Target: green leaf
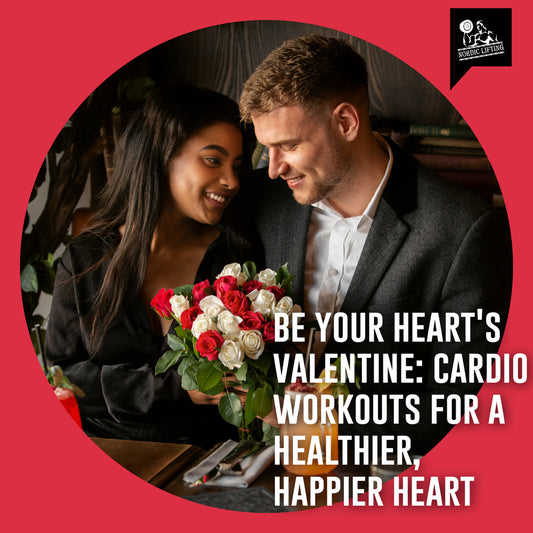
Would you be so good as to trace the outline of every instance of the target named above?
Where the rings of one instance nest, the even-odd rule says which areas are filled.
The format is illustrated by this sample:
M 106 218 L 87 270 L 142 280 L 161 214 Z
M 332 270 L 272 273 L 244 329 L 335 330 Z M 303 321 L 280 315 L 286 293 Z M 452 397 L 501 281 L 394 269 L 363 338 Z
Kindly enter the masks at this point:
M 341 375 L 341 357 L 338 357 L 333 363 L 336 368 L 336 373 L 339 378 Z M 358 361 L 356 358 L 356 366 Z M 316 329 L 318 329 L 317 327 Z
M 237 394 L 230 392 L 222 397 L 219 403 L 218 408 L 221 415 L 224 420 L 233 425 L 238 427 L 241 425 L 243 412 L 241 403 L 239 398 Z
M 204 391 L 202 391 L 206 394 L 214 396 L 224 391 L 225 389 L 225 384 L 221 381 L 214 387 L 208 390 Z
M 190 366 L 194 366 L 196 372 L 197 367 L 198 365 L 198 361 L 194 360 L 195 359 L 189 357 L 185 357 L 181 362 L 178 368 L 178 374 L 182 376 L 185 372 Z
M 288 295 L 290 295 L 292 291 L 292 282 L 293 276 L 284 279 L 280 286 L 281 288 L 285 290 L 285 294 Z
M 182 375 L 182 388 L 185 390 L 195 390 L 199 388 L 196 377 L 197 371 L 197 365 L 189 365 Z
M 47 267 L 51 269 L 54 267 L 54 257 L 52 253 L 48 253 L 47 257 L 43 260 Z
M 211 389 L 217 385 L 222 380 L 223 374 L 220 370 L 215 367 L 215 365 L 208 361 L 202 361 L 199 366 L 197 372 L 196 377 L 198 385 L 198 389 L 202 392 L 206 393 Z
M 255 410 L 253 405 L 252 398 L 254 391 L 252 388 L 247 394 L 245 408 L 245 426 L 249 426 L 253 420 L 258 416 Z
M 245 389 L 251 389 L 255 388 L 256 384 L 263 381 L 263 378 L 259 379 L 257 376 L 257 372 L 253 367 L 249 367 L 246 378 L 246 381 L 241 381 L 241 386 Z
M 169 368 L 178 363 L 179 359 L 184 355 L 184 351 L 168 350 L 160 357 L 156 364 L 155 369 L 155 375 L 160 374 L 166 372 Z
M 270 382 L 273 383 L 273 390 L 274 394 L 276 394 L 280 396 L 284 396 L 285 385 L 286 384 L 277 382 L 275 379 Z
M 286 263 L 279 268 L 276 273 L 276 281 L 277 285 L 284 289 L 288 296 L 292 291 L 292 280 L 295 276 L 291 276 L 288 267 Z
M 191 331 L 189 330 L 184 329 L 181 325 L 178 324 L 174 329 L 175 333 L 179 338 L 189 342 L 193 342 L 194 338 Z
M 343 383 L 335 383 L 337 384 L 332 384 L 331 389 L 331 395 L 335 398 L 337 398 L 342 395 L 347 397 L 350 393 L 349 389 L 347 385 Z M 360 386 L 356 384 L 357 388 L 360 388 Z
M 204 359 L 203 358 L 200 354 L 196 348 L 196 342 L 193 342 L 192 345 L 192 347 L 194 354 L 198 360 Z
M 167 337 L 167 341 L 169 346 L 171 350 L 178 351 L 185 351 L 185 345 L 183 341 L 183 340 L 176 336 L 168 333 Z
M 263 436 L 262 440 L 268 445 L 274 445 L 275 436 L 279 435 L 279 429 L 271 425 L 264 421 L 263 420 L 262 427 Z
M 189 300 L 190 301 L 192 301 L 192 290 L 194 286 L 193 284 L 187 284 L 189 285 L 185 285 L 175 288 L 174 289 L 174 295 L 182 295 L 186 296 Z
M 280 284 L 286 279 L 291 277 L 290 273 L 288 269 L 287 263 L 285 263 L 285 264 L 278 268 L 277 272 L 276 273 L 276 283 Z
M 246 261 L 243 265 L 242 271 L 248 281 L 253 280 L 257 272 L 257 269 L 255 263 L 251 261 Z
M 270 367 L 272 363 L 272 358 L 264 355 L 263 353 L 257 360 L 249 359 L 247 361 L 249 365 L 259 370 L 265 375 L 267 374 Z
M 211 363 L 219 370 L 224 373 L 228 370 L 219 359 L 216 360 Z
M 50 367 L 46 376 L 48 381 L 52 386 L 64 388 L 72 391 L 77 396 L 83 398 L 85 395 L 83 391 L 76 385 L 71 383 L 69 379 L 64 375 L 61 366 L 55 365 Z
M 155 83 L 151 78 L 147 77 L 140 77 L 136 79 L 128 80 L 125 85 L 125 95 L 128 100 L 134 102 L 138 102 L 146 99 L 153 89 L 155 85 Z
M 247 361 L 244 361 L 240 368 L 236 370 L 235 375 L 236 379 L 241 382 L 246 381 L 246 377 L 248 368 L 248 364 Z
M 259 417 L 263 417 L 267 415 L 271 412 L 272 408 L 272 403 L 273 395 L 272 388 L 269 383 L 265 383 L 255 390 L 252 395 L 252 405 L 253 409 Z
M 39 289 L 37 274 L 36 270 L 31 264 L 27 264 L 21 273 L 21 287 L 23 292 L 33 292 L 37 293 Z
M 37 264 L 35 265 L 38 278 L 39 288 L 42 292 L 49 294 L 53 293 L 55 277 L 56 272 L 54 266 L 50 267 L 47 261 L 42 260 Z

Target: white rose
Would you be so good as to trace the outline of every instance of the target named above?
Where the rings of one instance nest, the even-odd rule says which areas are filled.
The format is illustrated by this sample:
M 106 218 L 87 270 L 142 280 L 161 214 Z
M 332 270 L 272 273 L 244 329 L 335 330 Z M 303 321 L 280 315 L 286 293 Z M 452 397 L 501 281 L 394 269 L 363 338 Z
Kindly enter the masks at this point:
M 255 330 L 247 330 L 245 331 L 241 331 L 240 335 L 240 339 L 245 355 L 252 359 L 257 360 L 261 355 L 263 353 L 265 344 L 262 335 L 259 331 Z
M 221 272 L 217 277 L 217 279 L 223 276 L 232 276 L 237 279 L 238 286 L 242 286 L 246 280 L 246 278 L 241 270 L 241 265 L 238 263 L 232 263 L 225 266 Z
M 213 319 L 212 319 L 206 314 L 202 312 L 194 321 L 191 330 L 192 334 L 197 338 L 203 333 L 209 330 L 217 330 L 216 324 Z
M 262 283 L 264 288 L 269 287 L 276 284 L 276 272 L 270 269 L 266 269 L 259 272 L 254 278 Z
M 269 315 L 272 311 L 273 306 L 275 303 L 275 298 L 274 294 L 264 289 L 260 289 L 259 293 L 255 299 L 251 304 L 251 311 L 258 312 L 265 316 Z
M 236 278 L 240 275 L 241 271 L 241 265 L 238 263 L 230 263 L 232 264 L 225 265 L 222 271 L 221 272 L 217 277 L 217 279 L 224 276 L 232 276 Z
M 233 315 L 229 310 L 225 309 L 217 316 L 217 325 L 219 330 L 224 334 L 234 336 L 238 336 L 240 332 L 239 325 L 242 321 L 242 318 Z
M 175 295 L 170 298 L 171 308 L 174 315 L 179 319 L 179 318 L 184 310 L 189 309 L 190 305 L 189 301 L 187 297 L 183 295 Z
M 202 311 L 211 318 L 217 317 L 225 308 L 223 303 L 216 295 L 210 295 L 205 297 L 199 302 L 199 306 Z
M 292 311 L 294 307 L 293 303 L 292 298 L 288 296 L 284 296 L 275 304 L 273 309 L 274 313 L 281 313 L 290 314 Z
M 247 297 L 250 301 L 251 302 L 255 301 L 259 293 L 259 291 L 258 289 L 254 289 L 254 290 L 250 292 L 246 295 Z
M 237 340 L 226 339 L 222 345 L 218 356 L 218 360 L 226 367 L 231 370 L 236 368 L 240 368 L 244 360 L 244 353 L 241 345 L 239 341 Z

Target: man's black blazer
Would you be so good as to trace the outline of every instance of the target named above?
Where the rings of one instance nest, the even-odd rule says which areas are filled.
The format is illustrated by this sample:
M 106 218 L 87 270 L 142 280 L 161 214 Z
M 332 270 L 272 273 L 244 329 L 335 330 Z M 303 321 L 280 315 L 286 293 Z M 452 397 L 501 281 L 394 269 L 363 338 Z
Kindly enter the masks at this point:
M 509 306 L 512 280 L 512 254 L 510 234 L 505 209 L 493 207 L 477 196 L 452 184 L 423 167 L 413 158 L 391 143 L 394 156 L 393 166 L 355 273 L 341 309 L 345 314 L 378 312 L 384 317 L 384 342 L 338 343 L 331 339 L 326 348 L 326 353 L 372 353 L 375 359 L 384 353 L 413 353 L 417 361 L 416 374 L 423 383 L 374 383 L 373 374 L 359 389 L 352 385 L 352 393 L 372 395 L 417 394 L 420 398 L 421 422 L 415 425 L 408 425 L 404 421 L 360 426 L 346 423 L 341 430 L 346 433 L 383 434 L 407 434 L 413 439 L 413 452 L 426 453 L 452 428 L 447 423 L 430 424 L 430 403 L 432 394 L 476 394 L 481 383 L 437 384 L 433 378 L 433 355 L 442 352 L 451 355 L 462 352 L 468 369 L 469 353 L 497 353 L 499 343 L 487 339 L 486 315 L 491 311 L 499 314 L 502 335 Z M 307 235 L 312 207 L 299 205 L 282 179 L 269 180 L 264 171 L 256 171 L 255 221 L 264 247 L 267 267 L 275 269 L 286 262 L 293 276 L 293 298 L 302 305 Z M 471 340 L 467 342 L 465 333 L 461 332 L 459 342 L 435 342 L 435 336 L 428 342 L 395 342 L 393 333 L 394 313 L 423 313 L 420 323 L 427 324 L 434 312 L 444 319 L 450 313 L 475 313 L 475 319 L 470 320 Z

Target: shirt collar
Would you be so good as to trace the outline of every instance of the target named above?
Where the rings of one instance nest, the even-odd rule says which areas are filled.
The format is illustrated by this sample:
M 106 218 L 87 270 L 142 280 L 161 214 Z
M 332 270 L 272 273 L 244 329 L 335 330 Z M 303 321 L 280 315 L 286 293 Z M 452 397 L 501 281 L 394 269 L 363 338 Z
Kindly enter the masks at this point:
M 343 219 L 348 223 L 353 222 L 357 225 L 361 220 L 368 219 L 373 220 L 384 189 L 391 172 L 393 161 L 393 154 L 390 146 L 379 133 L 374 133 L 376 139 L 382 148 L 387 151 L 389 159 L 383 177 L 367 207 L 361 216 L 351 217 L 345 218 L 328 203 L 327 200 L 321 200 L 311 205 L 315 208 L 320 210 L 325 214 L 337 218 Z

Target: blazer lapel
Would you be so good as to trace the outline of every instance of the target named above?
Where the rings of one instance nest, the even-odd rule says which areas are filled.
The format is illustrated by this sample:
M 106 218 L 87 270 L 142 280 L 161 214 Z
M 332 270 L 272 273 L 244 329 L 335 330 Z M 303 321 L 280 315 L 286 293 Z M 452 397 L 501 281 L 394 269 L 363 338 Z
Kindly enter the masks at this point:
M 353 278 L 341 308 L 342 312 L 359 312 L 363 310 L 376 289 L 409 231 L 408 227 L 397 215 L 386 200 L 382 199 L 378 211 L 374 220 Z
M 291 199 L 285 203 L 281 212 L 279 221 L 280 227 L 280 246 L 278 250 L 279 260 L 279 267 L 286 262 L 293 278 L 292 283 L 292 297 L 295 302 L 303 303 L 304 289 L 304 281 L 307 241 L 308 228 L 312 210 L 312 207 L 307 205 L 301 205 Z
M 359 312 L 363 310 L 379 284 L 409 232 L 409 227 L 401 217 L 417 207 L 417 163 L 391 143 L 394 156 L 393 167 L 381 199 L 358 265 L 341 309 L 344 312 Z
M 257 204 L 254 214 L 256 228 L 261 238 L 265 256 L 265 266 L 274 270 L 287 263 L 289 271 L 293 277 L 292 284 L 292 297 L 296 303 L 303 303 L 303 294 L 307 237 L 308 228 L 312 207 L 298 204 L 294 199 L 290 190 L 286 183 L 281 179 L 271 180 L 268 176 L 266 167 L 254 172 L 254 187 L 251 191 L 254 195 L 253 200 Z M 257 205 L 258 198 L 262 200 Z

